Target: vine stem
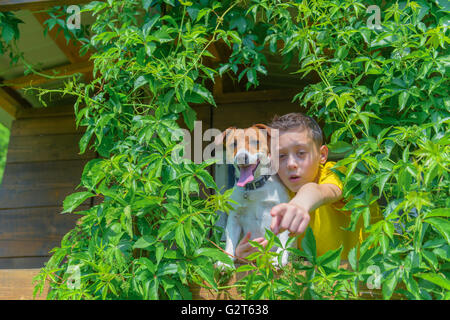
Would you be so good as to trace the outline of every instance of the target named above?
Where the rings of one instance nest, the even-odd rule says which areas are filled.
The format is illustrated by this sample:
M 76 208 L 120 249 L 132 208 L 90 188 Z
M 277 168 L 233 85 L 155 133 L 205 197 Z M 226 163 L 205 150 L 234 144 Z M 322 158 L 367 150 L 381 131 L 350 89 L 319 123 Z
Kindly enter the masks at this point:
M 193 66 L 195 66 L 200 58 L 204 55 L 203 54 L 210 45 L 212 43 L 215 41 L 215 38 L 217 30 L 222 23 L 223 23 L 223 19 L 226 14 L 235 6 L 237 5 L 238 1 L 236 1 L 218 18 L 218 22 L 214 30 L 213 35 L 211 39 L 205 46 L 200 53 L 196 58 L 194 62 L 190 68 L 185 72 L 184 77 L 192 70 Z

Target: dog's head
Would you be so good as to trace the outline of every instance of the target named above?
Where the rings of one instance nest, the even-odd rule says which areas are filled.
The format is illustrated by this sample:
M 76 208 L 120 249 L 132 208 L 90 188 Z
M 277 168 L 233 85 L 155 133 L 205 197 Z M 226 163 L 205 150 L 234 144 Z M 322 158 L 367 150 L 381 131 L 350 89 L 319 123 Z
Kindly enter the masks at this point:
M 251 127 L 244 129 L 238 129 L 234 127 L 230 127 L 216 137 L 215 142 L 217 144 L 225 143 L 226 149 L 226 160 L 228 164 L 233 163 L 238 168 L 240 173 L 237 185 L 242 187 L 251 182 L 261 175 L 264 167 L 270 166 L 270 149 L 271 129 L 263 124 L 256 124 Z

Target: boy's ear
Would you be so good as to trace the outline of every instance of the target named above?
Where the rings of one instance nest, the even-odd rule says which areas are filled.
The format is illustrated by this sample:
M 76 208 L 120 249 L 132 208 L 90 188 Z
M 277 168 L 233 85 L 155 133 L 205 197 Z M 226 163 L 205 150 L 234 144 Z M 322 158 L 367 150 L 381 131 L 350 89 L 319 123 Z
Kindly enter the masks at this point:
M 215 145 L 220 145 L 224 143 L 224 140 L 229 131 L 234 130 L 237 128 L 235 127 L 230 127 L 228 128 L 220 134 L 216 136 L 214 141 Z
M 320 156 L 320 162 L 321 164 L 325 164 L 327 160 L 328 156 L 329 149 L 328 148 L 326 145 L 322 145 L 319 150 Z

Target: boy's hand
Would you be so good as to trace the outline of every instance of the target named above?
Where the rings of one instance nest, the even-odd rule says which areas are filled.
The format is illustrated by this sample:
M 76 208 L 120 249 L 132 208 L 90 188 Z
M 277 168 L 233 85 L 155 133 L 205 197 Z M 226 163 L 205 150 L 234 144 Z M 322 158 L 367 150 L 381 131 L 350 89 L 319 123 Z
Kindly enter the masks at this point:
M 284 230 L 288 230 L 290 232 L 290 236 L 294 236 L 303 233 L 306 229 L 308 225 L 310 220 L 309 211 L 300 206 L 295 205 L 291 203 L 282 203 L 272 208 L 271 213 L 272 219 L 270 229 L 276 234 L 283 232 Z
M 248 242 L 251 236 L 251 232 L 248 232 L 240 242 L 236 248 L 235 253 L 236 257 L 243 259 L 244 259 L 252 253 L 257 252 L 259 248 L 253 246 Z M 268 242 L 265 238 L 261 237 L 260 238 L 256 238 L 251 240 L 258 243 L 264 247 L 266 246 Z

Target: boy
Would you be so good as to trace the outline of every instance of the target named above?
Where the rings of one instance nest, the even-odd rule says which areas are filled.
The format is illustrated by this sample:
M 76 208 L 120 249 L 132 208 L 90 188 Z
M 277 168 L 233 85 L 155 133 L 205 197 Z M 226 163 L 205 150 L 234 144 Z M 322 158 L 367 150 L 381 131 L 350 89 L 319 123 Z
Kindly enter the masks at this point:
M 315 236 L 318 257 L 329 251 L 343 246 L 342 259 L 346 259 L 350 249 L 362 241 L 363 237 L 363 226 L 360 219 L 354 232 L 341 230 L 349 225 L 351 213 L 337 210 L 344 205 L 342 198 L 343 185 L 336 174 L 330 170 L 336 162 L 327 162 L 328 148 L 323 143 L 322 131 L 316 122 L 310 117 L 297 113 L 290 113 L 279 117 L 275 117 L 270 125 L 271 128 L 279 130 L 279 168 L 278 175 L 283 184 L 288 188 L 291 199 L 289 203 L 282 203 L 272 208 L 271 213 L 272 217 L 271 230 L 276 234 L 284 230 L 289 230 L 292 236 L 304 233 L 309 224 Z M 236 256 L 242 258 L 257 250 L 248 243 L 251 234 L 247 233 L 236 248 Z M 268 241 L 263 238 L 252 239 L 265 246 Z M 301 236 L 297 246 L 301 247 Z

